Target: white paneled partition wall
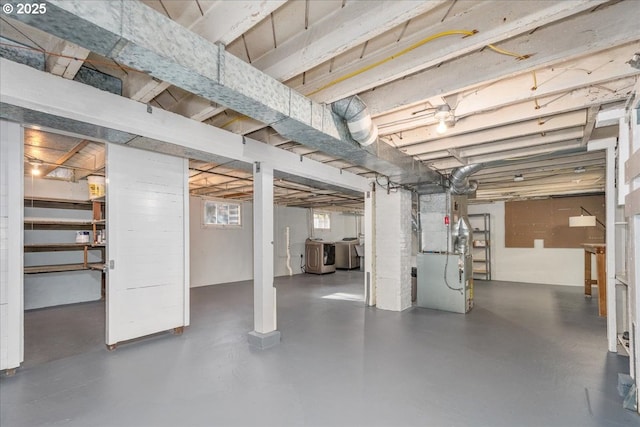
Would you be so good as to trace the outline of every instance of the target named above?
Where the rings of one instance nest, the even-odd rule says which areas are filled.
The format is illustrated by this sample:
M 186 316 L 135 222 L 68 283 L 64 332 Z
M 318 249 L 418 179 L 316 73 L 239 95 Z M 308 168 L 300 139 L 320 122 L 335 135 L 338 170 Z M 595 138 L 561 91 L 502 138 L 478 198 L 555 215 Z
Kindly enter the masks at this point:
M 0 120 L 0 305 L 0 370 L 15 369 L 23 360 L 23 129 L 19 124 Z
M 114 144 L 107 144 L 107 267 L 107 344 L 112 345 L 126 340 L 189 325 L 189 292 L 188 169 L 188 160 Z

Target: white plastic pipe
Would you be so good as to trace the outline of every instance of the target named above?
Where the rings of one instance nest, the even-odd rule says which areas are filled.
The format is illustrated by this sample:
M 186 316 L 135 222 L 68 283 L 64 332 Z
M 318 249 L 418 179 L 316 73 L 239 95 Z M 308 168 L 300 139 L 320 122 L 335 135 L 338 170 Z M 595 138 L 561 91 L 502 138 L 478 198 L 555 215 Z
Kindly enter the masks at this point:
M 292 269 L 290 263 L 291 259 L 290 248 L 290 227 L 287 226 L 285 229 L 286 251 L 286 266 L 288 271 L 288 275 L 292 277 Z

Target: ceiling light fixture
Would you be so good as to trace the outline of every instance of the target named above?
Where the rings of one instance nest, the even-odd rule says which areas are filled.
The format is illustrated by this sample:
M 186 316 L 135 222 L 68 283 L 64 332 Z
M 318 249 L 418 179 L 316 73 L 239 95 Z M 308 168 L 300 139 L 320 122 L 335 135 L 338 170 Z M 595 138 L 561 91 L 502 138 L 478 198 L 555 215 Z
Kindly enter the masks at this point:
M 449 105 L 448 104 L 444 104 L 436 107 L 436 111 L 433 117 L 439 122 L 436 130 L 440 135 L 447 131 L 448 127 L 448 123 L 453 124 L 454 122 L 454 116 Z
M 40 160 L 36 159 L 31 159 L 30 161 L 29 159 L 29 163 L 32 167 L 31 172 L 31 174 L 35 176 L 39 176 L 41 173 L 40 166 L 44 163 Z
M 574 169 L 574 173 L 582 173 L 586 172 L 586 169 L 583 167 L 577 167 Z
M 440 119 L 437 127 L 436 130 L 439 134 L 442 134 L 446 132 L 448 128 L 444 119 Z
M 517 182 L 524 181 L 524 178 L 522 174 L 518 174 L 514 176 L 514 182 Z
M 569 227 L 595 227 L 597 224 L 602 226 L 606 230 L 605 224 L 600 221 L 596 216 L 592 214 L 582 206 L 580 206 L 581 212 L 580 216 L 573 216 L 569 217 Z M 588 216 L 582 215 L 586 212 Z
M 640 53 L 635 53 L 632 57 L 630 61 L 628 61 L 629 65 L 631 65 L 633 68 L 640 69 Z

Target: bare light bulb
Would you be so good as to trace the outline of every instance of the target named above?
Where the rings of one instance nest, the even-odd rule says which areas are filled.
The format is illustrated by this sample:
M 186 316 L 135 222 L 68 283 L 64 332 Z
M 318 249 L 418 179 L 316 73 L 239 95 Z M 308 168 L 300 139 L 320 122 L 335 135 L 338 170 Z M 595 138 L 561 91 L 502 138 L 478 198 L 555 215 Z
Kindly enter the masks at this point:
M 41 172 L 37 165 L 35 165 L 32 167 L 31 174 L 35 176 L 39 176 L 41 173 Z
M 446 124 L 444 119 L 440 119 L 439 123 L 436 129 L 437 133 L 442 134 L 446 132 L 448 128 Z

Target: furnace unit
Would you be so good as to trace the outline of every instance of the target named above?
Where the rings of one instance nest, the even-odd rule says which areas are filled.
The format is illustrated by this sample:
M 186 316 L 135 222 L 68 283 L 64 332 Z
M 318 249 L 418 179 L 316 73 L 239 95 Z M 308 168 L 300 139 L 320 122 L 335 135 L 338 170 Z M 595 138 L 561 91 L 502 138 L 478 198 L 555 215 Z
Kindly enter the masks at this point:
M 321 240 L 307 239 L 305 247 L 305 255 L 306 261 L 305 272 L 315 274 L 333 273 L 336 269 L 335 261 L 336 247 L 333 242 L 325 242 Z
M 460 256 L 458 254 L 418 253 L 417 258 L 417 306 L 427 308 L 460 313 L 467 313 L 473 307 L 473 280 L 471 275 L 472 261 L 470 255 Z
M 472 260 L 470 251 L 471 235 L 471 228 L 467 219 L 466 196 L 454 195 L 448 193 L 420 195 L 420 252 L 416 256 L 417 270 L 417 306 L 421 307 L 461 313 L 469 312 L 473 306 L 473 293 Z

